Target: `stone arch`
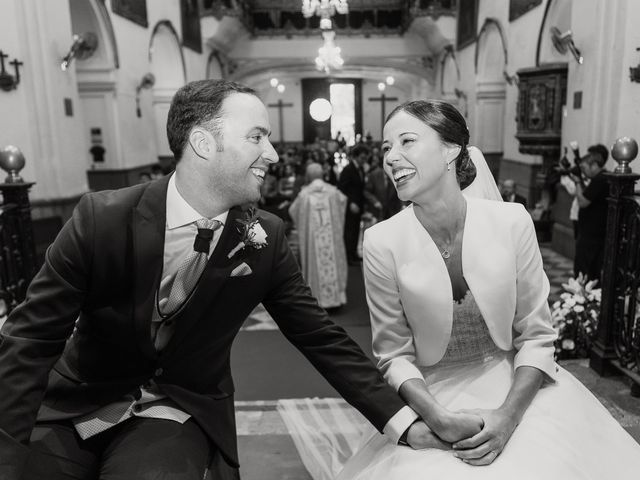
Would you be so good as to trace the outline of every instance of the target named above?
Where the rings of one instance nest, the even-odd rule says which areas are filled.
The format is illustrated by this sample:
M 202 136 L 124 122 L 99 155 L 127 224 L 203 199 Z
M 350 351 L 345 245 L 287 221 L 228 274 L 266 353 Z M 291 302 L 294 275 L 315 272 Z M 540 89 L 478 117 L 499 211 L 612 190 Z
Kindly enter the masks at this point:
M 98 46 L 95 52 L 90 58 L 80 61 L 76 64 L 76 70 L 81 71 L 85 70 L 110 69 L 118 69 L 119 63 L 117 44 L 110 16 L 108 10 L 103 2 L 96 0 L 69 0 L 71 19 L 73 34 L 80 34 L 86 32 L 93 32 L 98 38 Z
M 170 150 L 166 136 L 166 122 L 171 101 L 176 91 L 186 83 L 186 67 L 180 39 L 175 28 L 169 20 L 161 20 L 153 27 L 149 47 L 149 60 L 150 70 L 156 79 L 152 89 L 154 118 L 155 122 L 157 151 L 160 159 L 174 157 Z
M 474 139 L 477 146 L 486 154 L 501 154 L 504 147 L 504 123 L 506 96 L 506 73 L 508 54 L 506 39 L 503 29 L 499 21 L 493 18 L 487 18 L 484 23 L 478 35 L 475 54 L 476 86 L 475 130 Z
M 89 153 L 96 147 L 104 149 L 102 160 L 105 167 L 114 168 L 120 166 L 121 158 L 118 132 L 115 73 L 119 66 L 118 50 L 115 36 L 109 13 L 104 3 L 98 0 L 69 0 L 72 34 L 80 34 L 91 32 L 98 37 L 98 45 L 92 56 L 84 60 L 74 60 L 71 67 L 75 69 L 82 117 L 85 128 L 83 135 L 87 143 L 87 166 L 94 164 L 94 160 L 100 160 L 100 156 L 94 157 Z
M 546 6 L 544 15 L 539 34 L 536 56 L 536 66 L 549 63 L 567 63 L 568 58 L 556 50 L 553 46 L 550 30 L 554 26 L 563 33 L 571 29 L 572 0 L 549 0 Z
M 440 64 L 440 76 L 439 80 L 440 86 L 440 94 L 442 99 L 454 105 L 463 111 L 466 111 L 466 105 L 463 105 L 464 100 L 461 95 L 460 84 L 460 71 L 453 45 L 444 49 L 441 55 Z

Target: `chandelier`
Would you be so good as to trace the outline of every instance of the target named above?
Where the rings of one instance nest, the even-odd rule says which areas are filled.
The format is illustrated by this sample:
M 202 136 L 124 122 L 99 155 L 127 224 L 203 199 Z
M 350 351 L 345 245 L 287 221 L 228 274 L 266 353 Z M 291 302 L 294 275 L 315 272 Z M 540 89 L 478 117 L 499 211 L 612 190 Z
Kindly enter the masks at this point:
M 348 5 L 347 0 L 302 0 L 302 12 L 304 17 L 307 18 L 317 15 L 323 18 L 329 18 L 337 13 L 342 14 L 348 13 Z
M 331 30 L 326 30 L 321 33 L 324 39 L 324 45 L 318 49 L 318 55 L 315 60 L 316 66 L 318 70 L 323 71 L 328 75 L 332 69 L 334 70 L 342 68 L 344 61 L 341 56 L 341 48 L 334 44 L 335 32 Z

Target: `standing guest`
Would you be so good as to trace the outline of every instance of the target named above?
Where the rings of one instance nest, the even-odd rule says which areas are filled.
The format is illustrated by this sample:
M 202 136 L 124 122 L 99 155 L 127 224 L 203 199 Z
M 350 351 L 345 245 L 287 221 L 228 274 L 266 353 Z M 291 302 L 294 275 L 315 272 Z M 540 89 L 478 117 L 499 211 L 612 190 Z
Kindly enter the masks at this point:
M 379 163 L 374 163 L 366 178 L 364 194 L 368 203 L 373 210 L 373 212 L 379 221 L 387 219 L 402 210 L 403 204 L 398 197 L 395 187 L 384 171 L 381 164 L 382 160 L 380 158 Z
M 326 308 L 338 307 L 346 303 L 347 262 L 343 238 L 343 228 L 347 199 L 337 188 L 323 181 L 323 167 L 317 163 L 311 163 L 306 170 L 306 183 L 288 210 L 298 232 L 301 265 L 303 276 L 321 307 Z
M 519 203 L 523 205 L 526 210 L 527 206 L 527 202 L 525 197 L 517 193 L 516 188 L 516 182 L 512 179 L 507 179 L 503 181 L 502 188 L 502 197 L 505 202 Z
M 580 207 L 578 215 L 578 236 L 576 242 L 574 265 L 574 272 L 576 276 L 582 273 L 588 278 L 600 280 L 604 255 L 604 248 L 607 217 L 607 198 L 609 191 L 608 183 L 604 175 L 606 171 L 604 166 L 608 157 L 608 150 L 604 145 L 598 144 L 588 148 L 588 153 L 580 159 L 579 166 L 584 176 L 590 180 L 589 185 L 585 187 L 580 177 L 572 175 L 572 179 L 576 185 L 574 195 Z
M 344 239 L 346 250 L 348 260 L 350 264 L 358 264 L 361 260 L 357 253 L 357 249 L 360 230 L 360 223 L 365 201 L 364 191 L 365 181 L 365 177 L 364 166 L 370 154 L 370 149 L 362 143 L 357 145 L 351 150 L 350 161 L 341 172 L 338 183 L 338 189 L 348 197 L 348 205 L 345 216 L 344 235 Z
M 323 180 L 328 183 L 332 185 L 337 185 L 338 181 L 337 175 L 335 171 L 335 163 L 334 158 L 330 157 L 322 164 L 323 168 Z
M 230 350 L 242 323 L 257 304 L 262 303 L 285 335 L 340 393 L 396 444 L 404 433 L 409 444 L 421 448 L 430 434 L 423 423 L 412 423 L 417 416 L 389 386 L 345 331 L 330 321 L 305 284 L 286 239 L 282 222 L 275 215 L 240 207 L 258 201 L 267 166 L 279 160 L 268 138 L 271 131 L 267 109 L 251 88 L 220 80 L 203 80 L 187 84 L 176 92 L 168 112 L 167 131 L 169 144 L 178 162 L 175 173 L 161 179 L 124 189 L 92 193 L 83 196 L 73 214 L 49 249 L 43 266 L 29 286 L 25 301 L 11 312 L 0 333 L 0 476 L 1 480 L 124 479 L 147 480 L 165 478 L 176 480 L 238 478 L 238 460 Z

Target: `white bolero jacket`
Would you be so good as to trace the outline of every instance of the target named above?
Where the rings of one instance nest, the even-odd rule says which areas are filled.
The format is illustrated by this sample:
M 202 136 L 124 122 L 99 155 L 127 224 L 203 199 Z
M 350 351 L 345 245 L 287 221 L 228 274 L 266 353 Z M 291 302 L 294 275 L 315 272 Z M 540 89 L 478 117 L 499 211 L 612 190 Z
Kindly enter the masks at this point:
M 416 217 L 411 206 L 365 231 L 363 251 L 366 291 L 372 324 L 373 352 L 388 383 L 398 390 L 406 380 L 423 377 L 418 367 L 434 365 L 444 356 L 452 331 L 453 301 L 452 286 L 446 266 L 436 245 Z M 516 350 L 514 368 L 525 365 L 538 368 L 555 381 L 554 342 L 557 336 L 551 325 L 551 317 L 548 304 L 549 282 L 545 274 L 532 220 L 522 205 L 481 199 L 468 198 L 462 250 L 462 266 L 464 277 L 486 323 L 491 336 L 497 346 L 504 351 Z

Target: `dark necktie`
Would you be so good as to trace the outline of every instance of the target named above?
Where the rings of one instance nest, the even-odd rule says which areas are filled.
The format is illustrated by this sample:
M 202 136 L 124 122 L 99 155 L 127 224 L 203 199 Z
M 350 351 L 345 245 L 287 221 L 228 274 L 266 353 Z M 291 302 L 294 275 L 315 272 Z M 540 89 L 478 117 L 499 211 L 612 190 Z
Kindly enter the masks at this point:
M 215 231 L 223 224 L 217 220 L 211 220 L 203 218 L 196 222 L 198 230 L 194 243 L 194 249 L 184 260 L 178 268 L 167 296 L 168 300 L 159 313 L 164 317 L 172 315 L 187 299 L 195 287 L 208 261 L 208 256 L 210 249 L 210 244 Z M 172 332 L 172 322 L 162 321 L 155 336 L 155 347 L 159 350 L 166 346 Z

